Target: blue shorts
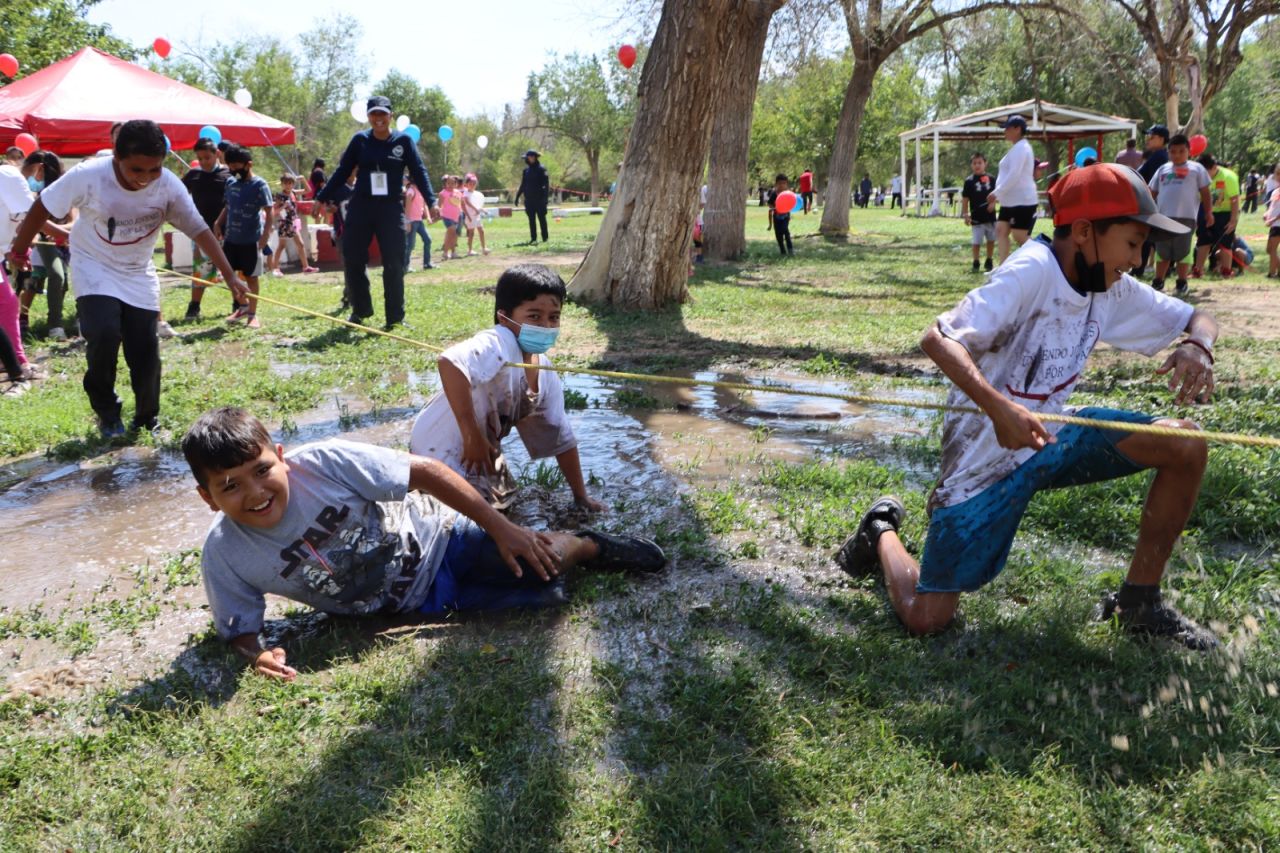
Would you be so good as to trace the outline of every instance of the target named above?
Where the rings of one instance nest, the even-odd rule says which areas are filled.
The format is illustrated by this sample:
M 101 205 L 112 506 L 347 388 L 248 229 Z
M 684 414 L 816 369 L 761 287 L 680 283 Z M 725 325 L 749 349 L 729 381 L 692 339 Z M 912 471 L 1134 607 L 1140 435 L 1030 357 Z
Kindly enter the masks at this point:
M 1057 441 L 1043 448 L 1006 477 L 959 504 L 935 509 L 930 518 L 917 587 L 917 592 L 958 592 L 975 590 L 994 579 L 1005 566 L 1014 536 L 1033 495 L 1039 491 L 1120 478 L 1145 469 L 1116 449 L 1116 445 L 1131 433 L 1067 424 L 1056 433 Z M 1080 417 L 1147 424 L 1156 420 L 1150 415 L 1090 406 L 1075 413 Z
M 481 528 L 469 519 L 460 517 L 451 530 L 443 559 L 425 601 L 417 610 L 422 614 L 437 615 L 453 611 L 496 610 L 519 608 L 541 608 L 561 605 L 567 601 L 561 577 L 544 582 L 522 561 L 523 577 L 517 578 L 499 554 L 495 541 Z

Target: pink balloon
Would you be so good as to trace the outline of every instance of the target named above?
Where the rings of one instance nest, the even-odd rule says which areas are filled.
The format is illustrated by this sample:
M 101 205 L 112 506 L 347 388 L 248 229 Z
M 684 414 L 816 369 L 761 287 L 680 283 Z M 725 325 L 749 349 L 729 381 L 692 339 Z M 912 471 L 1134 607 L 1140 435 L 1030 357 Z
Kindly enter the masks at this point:
M 37 138 L 33 135 L 28 133 L 20 133 L 15 138 L 14 145 L 23 151 L 24 155 L 29 155 L 38 149 L 39 145 Z
M 171 51 L 171 43 L 166 39 L 161 37 L 155 39 L 153 43 L 153 48 L 158 55 L 163 59 L 167 58 Z
M 0 55 L 0 74 L 11 78 L 17 75 L 19 68 L 18 60 L 11 54 L 5 53 Z
M 779 214 L 788 214 L 794 210 L 798 203 L 798 198 L 796 194 L 788 190 L 783 192 L 778 195 L 775 201 L 775 211 Z

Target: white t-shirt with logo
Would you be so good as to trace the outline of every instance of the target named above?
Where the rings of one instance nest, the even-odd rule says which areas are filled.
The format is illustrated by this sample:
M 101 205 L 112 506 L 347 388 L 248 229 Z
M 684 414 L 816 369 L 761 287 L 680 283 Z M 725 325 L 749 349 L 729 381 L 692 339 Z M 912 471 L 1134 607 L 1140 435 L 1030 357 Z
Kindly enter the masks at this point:
M 1050 245 L 1032 239 L 995 271 L 987 284 L 968 293 L 955 308 L 937 318 L 939 332 L 964 346 L 987 381 L 998 391 L 1034 413 L 1060 413 L 1086 365 L 1087 358 L 1099 340 L 1120 349 L 1154 355 L 1174 340 L 1185 329 L 1194 309 L 1191 305 L 1156 291 L 1125 274 L 1107 293 L 1079 294 L 1065 278 Z M 1037 451 L 1029 448 L 1013 451 L 999 447 L 992 422 L 984 415 L 947 413 L 942 437 L 942 472 L 930 506 L 951 506 L 967 500 L 1011 473 Z M 975 405 L 958 387 L 951 388 L 948 405 L 971 407 Z M 1046 423 L 1046 429 L 1055 434 L 1062 424 Z
M 1184 219 L 1196 219 L 1200 205 L 1200 191 L 1210 185 L 1210 175 L 1198 162 L 1189 161 L 1179 166 L 1169 161 L 1160 166 L 1153 176 L 1149 184 L 1152 191 L 1157 194 L 1157 206 L 1160 213 L 1170 217 Z
M 162 227 L 167 220 L 192 239 L 209 229 L 177 175 L 163 169 L 159 177 L 142 190 L 130 191 L 121 186 L 114 171 L 114 158 L 101 157 L 83 161 L 42 192 L 41 201 L 55 219 L 66 216 L 74 206 L 80 213 L 69 234 L 73 268 L 72 283 L 75 296 L 103 295 L 115 297 L 128 304 L 146 310 L 159 310 L 159 284 L 152 256 Z
M 1034 176 L 1035 164 L 1034 152 L 1029 141 L 1025 139 L 1019 139 L 999 162 L 995 191 L 998 204 L 1003 207 L 1028 206 L 1037 205 L 1039 200 Z

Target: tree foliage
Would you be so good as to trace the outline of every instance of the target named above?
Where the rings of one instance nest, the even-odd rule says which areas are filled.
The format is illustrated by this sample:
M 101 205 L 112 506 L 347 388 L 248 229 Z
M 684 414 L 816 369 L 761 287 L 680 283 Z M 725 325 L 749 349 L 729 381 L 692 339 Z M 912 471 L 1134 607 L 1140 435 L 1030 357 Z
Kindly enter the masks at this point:
M 110 26 L 91 24 L 84 16 L 99 0 L 5 0 L 0 5 L 0 52 L 14 55 L 20 61 L 19 78 L 29 75 L 73 54 L 85 46 L 92 46 L 127 60 L 134 60 L 140 52 L 126 41 L 111 34 Z

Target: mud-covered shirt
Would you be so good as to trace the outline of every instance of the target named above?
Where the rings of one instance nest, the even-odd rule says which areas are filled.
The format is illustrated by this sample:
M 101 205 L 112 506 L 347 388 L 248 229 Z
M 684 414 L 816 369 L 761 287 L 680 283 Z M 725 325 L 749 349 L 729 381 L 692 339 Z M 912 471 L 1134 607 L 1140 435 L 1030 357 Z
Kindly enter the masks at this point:
M 289 495 L 284 517 L 275 527 L 263 530 L 240 525 L 219 512 L 206 538 L 203 554 L 204 584 L 218 635 L 225 640 L 262 629 L 266 593 L 283 596 L 328 613 L 355 614 L 413 611 L 423 603 L 438 570 L 456 513 L 424 495 L 408 493 L 410 463 L 408 454 L 370 445 L 334 439 L 303 446 L 287 453 Z
M 1001 393 L 1035 413 L 1058 413 L 1067 410 L 1066 401 L 1083 371 L 1089 354 L 1100 340 L 1120 349 L 1153 355 L 1170 343 L 1186 328 L 1194 309 L 1189 304 L 1160 293 L 1125 274 L 1105 293 L 1079 294 L 1064 277 L 1050 244 L 1035 239 L 1022 247 L 994 272 L 987 284 L 968 293 L 955 308 L 937 318 L 939 332 L 964 346 L 986 380 Z M 1028 447 L 1014 452 L 1000 447 L 991 421 L 986 416 L 949 412 L 944 419 L 941 478 L 931 500 L 932 507 L 958 505 L 1011 473 L 1036 452 Z M 972 408 L 975 404 L 957 387 L 952 387 L 947 403 Z M 1062 424 L 1045 423 L 1050 432 L 1055 434 Z

